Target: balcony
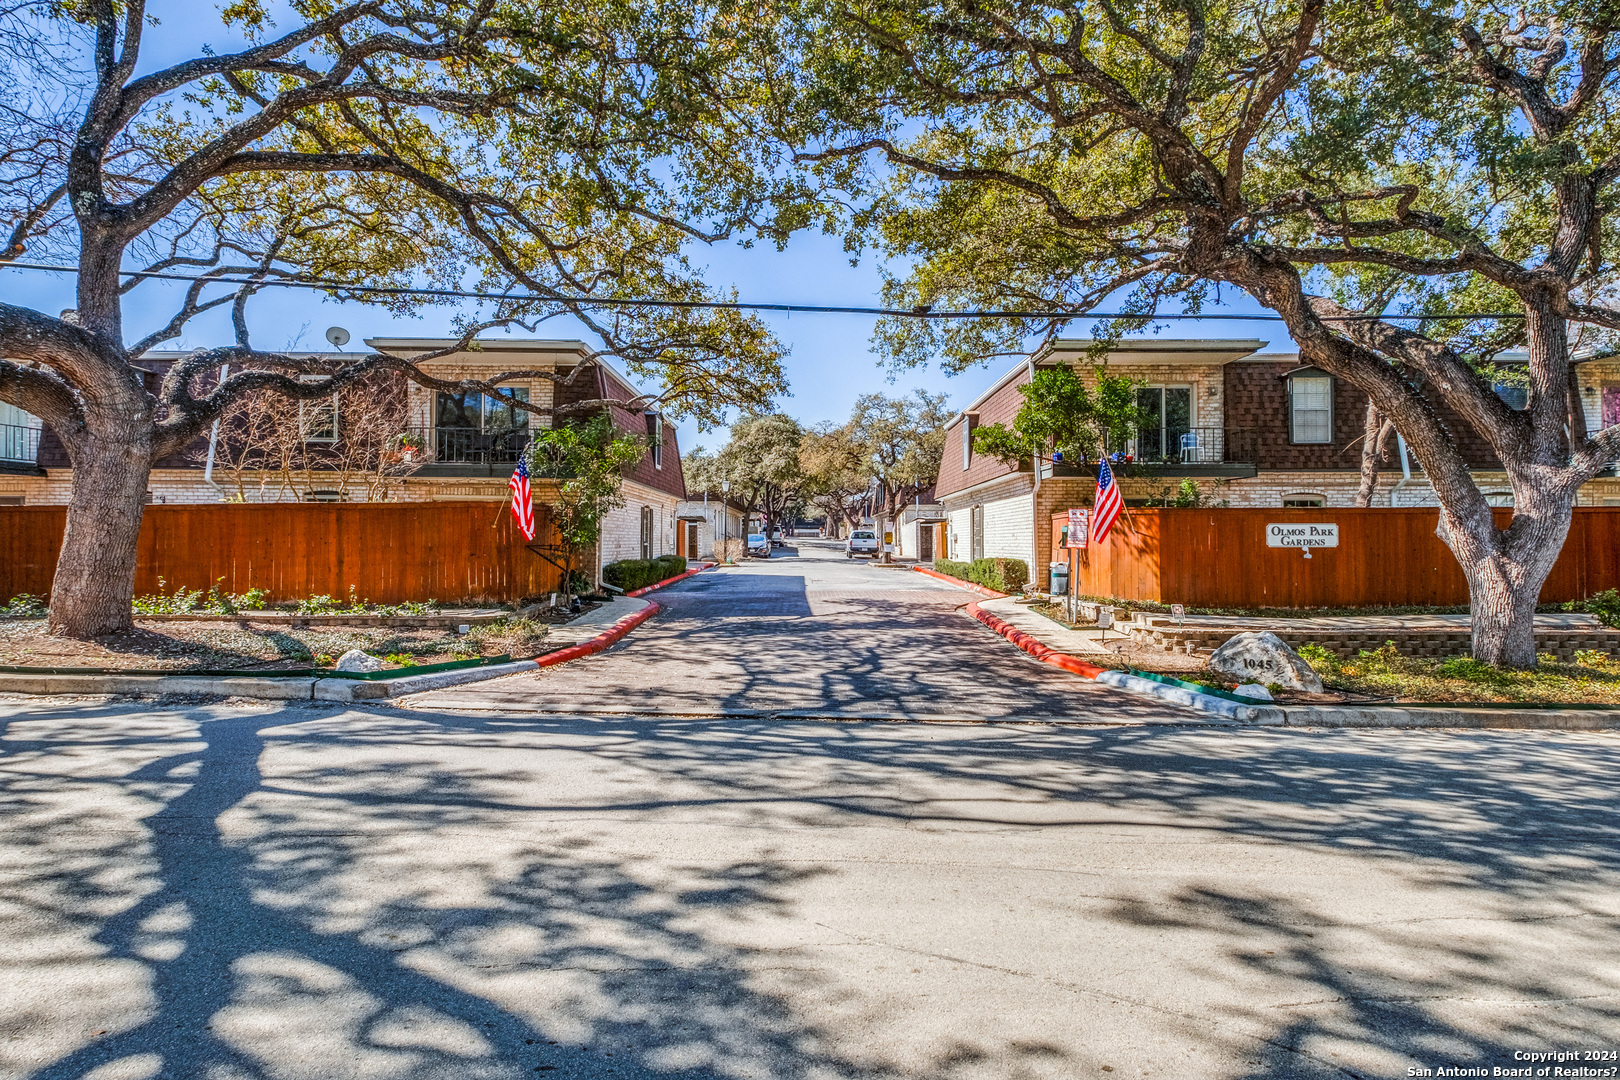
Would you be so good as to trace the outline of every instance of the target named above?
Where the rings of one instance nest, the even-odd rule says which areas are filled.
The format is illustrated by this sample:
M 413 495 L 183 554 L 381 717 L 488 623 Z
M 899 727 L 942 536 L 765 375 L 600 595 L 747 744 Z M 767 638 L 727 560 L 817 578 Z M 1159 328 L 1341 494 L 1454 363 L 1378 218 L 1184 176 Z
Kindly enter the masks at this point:
M 0 424 L 0 472 L 37 474 L 41 472 L 38 463 L 40 428 L 20 425 Z
M 1249 429 L 1226 429 L 1217 425 L 1165 431 L 1143 433 L 1134 440 L 1127 460 L 1111 459 L 1111 469 L 1123 476 L 1202 476 L 1239 478 L 1256 476 L 1257 433 Z M 1077 466 L 1061 463 L 1043 474 L 1057 476 L 1095 476 L 1097 469 L 1093 462 Z M 1161 441 L 1169 444 L 1168 454 L 1161 449 Z
M 474 427 L 440 426 L 408 429 L 399 436 L 401 463 L 414 466 L 416 475 L 446 477 L 507 476 L 513 471 L 519 458 L 530 445 L 531 431 L 527 428 L 488 431 Z M 569 478 L 530 456 L 530 476 L 537 479 Z

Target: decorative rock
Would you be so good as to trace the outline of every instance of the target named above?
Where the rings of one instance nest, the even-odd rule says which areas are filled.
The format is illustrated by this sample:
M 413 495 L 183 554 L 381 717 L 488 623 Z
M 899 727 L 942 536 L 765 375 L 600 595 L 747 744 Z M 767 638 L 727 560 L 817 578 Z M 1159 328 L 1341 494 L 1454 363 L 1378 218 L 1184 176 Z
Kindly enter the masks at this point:
M 358 649 L 351 649 L 343 654 L 337 661 L 336 670 L 342 672 L 356 672 L 363 673 L 383 670 L 384 664 L 381 660 Z
M 1255 683 L 1240 684 L 1232 691 L 1235 695 L 1261 701 L 1274 701 L 1273 696 L 1265 686 Z
M 1208 664 L 1212 670 L 1236 679 L 1257 679 L 1267 684 L 1278 684 L 1286 688 L 1318 693 L 1324 691 L 1321 680 L 1305 661 L 1273 632 L 1250 632 L 1235 635 L 1214 652 Z

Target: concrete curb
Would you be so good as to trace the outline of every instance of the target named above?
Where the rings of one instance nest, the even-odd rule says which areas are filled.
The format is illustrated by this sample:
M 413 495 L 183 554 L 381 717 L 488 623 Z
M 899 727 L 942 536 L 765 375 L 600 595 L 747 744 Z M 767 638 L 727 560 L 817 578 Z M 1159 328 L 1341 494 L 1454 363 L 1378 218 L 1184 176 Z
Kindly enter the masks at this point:
M 656 602 L 648 600 L 645 607 L 624 616 L 591 639 L 539 657 L 497 665 L 410 676 L 381 681 L 301 677 L 296 678 L 123 675 L 0 675 L 0 692 L 45 695 L 158 694 L 215 695 L 276 700 L 312 700 L 339 703 L 383 700 L 468 683 L 489 680 L 564 663 L 608 648 L 662 609 Z
M 1157 682 L 1114 669 L 1101 668 L 1055 650 L 970 602 L 964 611 L 1036 659 L 1138 696 L 1151 697 L 1242 723 L 1258 726 L 1388 729 L 1411 728 L 1485 728 L 1582 731 L 1620 730 L 1620 710 L 1470 708 L 1465 702 L 1452 707 L 1403 708 L 1399 706 L 1253 706 Z M 917 566 L 916 571 L 991 598 L 1002 598 L 1003 594 Z
M 1169 686 L 1123 672 L 1100 667 L 1049 647 L 971 601 L 965 608 L 965 612 L 1034 658 L 1090 680 L 1101 682 L 1133 695 L 1152 698 L 1240 722 L 1282 724 L 1283 720 L 1278 710 L 1259 709 L 1180 687 Z M 1005 594 L 919 566 L 915 571 L 991 599 L 1005 598 Z M 1278 713 L 1275 718 L 1263 714 Z

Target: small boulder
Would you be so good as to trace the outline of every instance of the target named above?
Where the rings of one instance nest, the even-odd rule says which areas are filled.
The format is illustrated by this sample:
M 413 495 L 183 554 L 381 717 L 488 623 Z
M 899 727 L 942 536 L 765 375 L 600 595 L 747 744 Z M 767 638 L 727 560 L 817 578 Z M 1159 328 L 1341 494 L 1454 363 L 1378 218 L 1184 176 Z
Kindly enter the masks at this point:
M 363 673 L 383 670 L 384 666 L 383 661 L 358 649 L 351 649 L 343 654 L 336 663 L 336 670 L 342 672 L 354 672 Z
M 1277 684 L 1285 688 L 1315 693 L 1323 692 L 1323 684 L 1312 668 L 1281 639 L 1271 632 L 1250 632 L 1235 635 L 1212 654 L 1209 665 L 1212 670 L 1237 680 L 1256 679 L 1266 684 Z
M 1235 695 L 1260 701 L 1274 701 L 1273 696 L 1265 686 L 1257 683 L 1239 684 L 1233 691 Z

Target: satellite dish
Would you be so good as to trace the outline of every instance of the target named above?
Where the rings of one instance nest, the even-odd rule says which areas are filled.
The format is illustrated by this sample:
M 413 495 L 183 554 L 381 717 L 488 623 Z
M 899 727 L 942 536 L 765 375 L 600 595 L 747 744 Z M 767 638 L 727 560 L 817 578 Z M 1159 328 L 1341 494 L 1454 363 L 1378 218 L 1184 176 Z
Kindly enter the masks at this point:
M 332 344 L 340 349 L 350 341 L 350 333 L 344 328 L 337 326 L 332 326 L 326 332 L 325 337 Z

